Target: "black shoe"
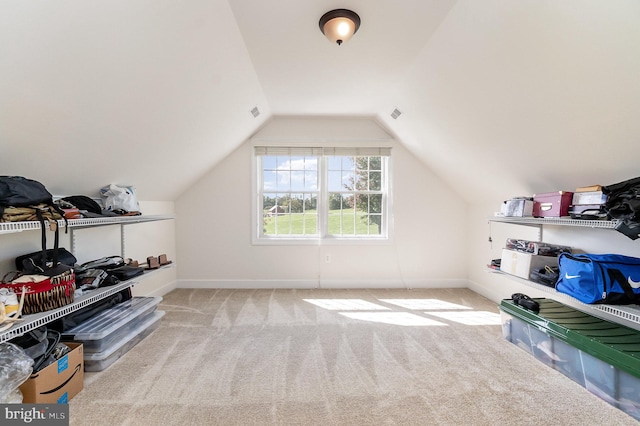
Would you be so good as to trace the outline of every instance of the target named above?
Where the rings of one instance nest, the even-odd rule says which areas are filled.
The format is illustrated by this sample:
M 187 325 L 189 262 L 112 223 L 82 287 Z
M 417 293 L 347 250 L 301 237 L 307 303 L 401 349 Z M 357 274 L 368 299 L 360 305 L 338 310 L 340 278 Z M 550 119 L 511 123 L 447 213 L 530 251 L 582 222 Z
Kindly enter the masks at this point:
M 539 312 L 539 304 L 534 300 L 528 296 L 524 294 L 520 293 L 515 293 L 511 297 L 515 304 L 522 306 L 532 311 Z

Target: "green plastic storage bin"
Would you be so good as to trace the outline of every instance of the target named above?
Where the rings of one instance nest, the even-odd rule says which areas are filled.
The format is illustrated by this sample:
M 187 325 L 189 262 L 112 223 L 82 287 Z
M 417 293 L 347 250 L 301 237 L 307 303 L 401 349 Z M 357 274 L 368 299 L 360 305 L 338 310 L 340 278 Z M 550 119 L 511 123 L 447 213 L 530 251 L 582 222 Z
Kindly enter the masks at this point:
M 515 304 L 511 299 L 502 300 L 500 306 L 502 321 L 503 336 L 549 366 L 559 371 L 602 399 L 640 420 L 640 331 L 636 330 L 589 315 L 551 299 L 536 299 L 540 306 L 540 312 L 534 312 Z

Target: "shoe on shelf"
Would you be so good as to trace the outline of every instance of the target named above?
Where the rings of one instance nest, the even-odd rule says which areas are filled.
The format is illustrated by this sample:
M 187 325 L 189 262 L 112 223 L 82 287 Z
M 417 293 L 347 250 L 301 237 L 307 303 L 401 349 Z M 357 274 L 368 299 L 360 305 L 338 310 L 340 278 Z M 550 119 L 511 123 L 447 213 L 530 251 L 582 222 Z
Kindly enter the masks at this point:
M 162 254 L 160 255 L 159 255 L 158 259 L 160 266 L 164 266 L 172 263 L 172 261 L 168 259 L 166 254 Z
M 135 266 L 135 267 L 139 266 L 139 262 L 136 260 L 130 258 L 126 258 L 128 259 L 125 259 L 125 265 L 131 266 Z
M 147 257 L 147 267 L 144 269 L 151 270 L 157 269 L 161 266 L 160 265 L 158 258 L 153 256 L 149 256 L 151 257 Z

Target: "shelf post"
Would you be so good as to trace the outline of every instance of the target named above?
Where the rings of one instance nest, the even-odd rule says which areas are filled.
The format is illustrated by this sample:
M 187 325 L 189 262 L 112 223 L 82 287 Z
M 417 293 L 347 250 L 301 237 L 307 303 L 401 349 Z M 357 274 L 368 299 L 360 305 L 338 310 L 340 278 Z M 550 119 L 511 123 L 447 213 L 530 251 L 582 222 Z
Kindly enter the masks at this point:
M 120 240 L 121 246 L 121 256 L 124 260 L 125 256 L 125 229 L 124 224 L 121 223 L 120 226 L 120 230 L 121 236 Z
M 70 249 L 72 254 L 76 255 L 76 236 L 73 228 L 70 228 L 70 242 L 71 246 Z

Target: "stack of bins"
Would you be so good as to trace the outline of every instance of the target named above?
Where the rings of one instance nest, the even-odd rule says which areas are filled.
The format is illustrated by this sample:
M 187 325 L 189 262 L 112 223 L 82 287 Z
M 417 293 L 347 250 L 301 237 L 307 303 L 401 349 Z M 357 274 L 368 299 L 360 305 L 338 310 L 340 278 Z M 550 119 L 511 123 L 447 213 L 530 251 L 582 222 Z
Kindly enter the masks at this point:
M 90 372 L 104 370 L 146 337 L 160 325 L 160 319 L 164 316 L 164 312 L 156 310 L 163 297 L 135 297 L 99 313 L 62 334 L 62 341 L 83 343 L 84 349 L 84 370 Z
M 528 352 L 540 361 L 557 370 L 587 389 L 592 393 L 640 421 L 640 331 L 597 318 L 551 299 L 536 299 L 540 306 L 539 312 L 534 312 L 517 305 L 510 299 L 502 300 L 500 305 L 503 337 L 514 344 Z

